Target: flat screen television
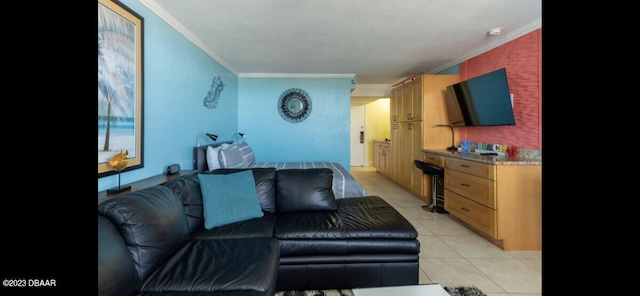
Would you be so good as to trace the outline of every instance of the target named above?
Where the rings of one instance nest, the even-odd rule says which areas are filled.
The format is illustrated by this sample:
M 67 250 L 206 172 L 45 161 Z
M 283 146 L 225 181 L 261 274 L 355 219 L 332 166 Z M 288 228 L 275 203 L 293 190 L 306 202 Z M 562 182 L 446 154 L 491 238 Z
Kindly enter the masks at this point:
M 512 103 L 505 68 L 503 68 L 446 87 L 446 105 L 449 118 L 449 124 L 454 127 L 475 126 L 502 126 L 515 125 Z

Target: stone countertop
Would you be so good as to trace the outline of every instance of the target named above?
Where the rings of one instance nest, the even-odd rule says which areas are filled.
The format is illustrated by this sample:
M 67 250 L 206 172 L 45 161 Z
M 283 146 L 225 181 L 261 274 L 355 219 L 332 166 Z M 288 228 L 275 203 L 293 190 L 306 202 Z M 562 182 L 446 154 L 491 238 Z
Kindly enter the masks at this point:
M 445 149 L 422 149 L 423 152 L 431 153 L 439 155 L 474 161 L 476 161 L 490 164 L 503 165 L 542 165 L 542 158 L 541 154 L 538 150 L 528 151 L 523 151 L 519 150 L 518 156 L 512 157 L 497 155 L 498 156 L 490 155 L 484 155 L 474 152 L 452 152 Z

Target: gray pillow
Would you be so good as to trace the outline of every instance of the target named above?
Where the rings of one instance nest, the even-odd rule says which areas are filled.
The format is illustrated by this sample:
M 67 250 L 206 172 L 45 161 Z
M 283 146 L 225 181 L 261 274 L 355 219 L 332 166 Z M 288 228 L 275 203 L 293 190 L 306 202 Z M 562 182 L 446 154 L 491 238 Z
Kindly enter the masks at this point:
M 219 153 L 219 160 L 221 168 L 245 168 L 246 166 L 243 160 L 242 155 L 240 148 L 237 144 L 222 144 Z
M 206 150 L 206 158 L 207 164 L 209 171 L 214 170 L 220 168 L 219 153 L 221 146 L 214 147 L 212 146 L 208 146 Z
M 250 167 L 256 162 L 256 158 L 255 157 L 252 149 L 246 141 L 242 142 L 244 143 L 238 144 L 238 146 L 240 151 L 243 159 L 243 161 L 246 167 Z
M 276 175 L 276 203 L 278 212 L 317 211 L 333 211 L 337 210 L 337 204 L 332 187 L 333 177 L 333 170 L 329 168 L 313 168 L 309 169 L 287 169 L 277 170 Z

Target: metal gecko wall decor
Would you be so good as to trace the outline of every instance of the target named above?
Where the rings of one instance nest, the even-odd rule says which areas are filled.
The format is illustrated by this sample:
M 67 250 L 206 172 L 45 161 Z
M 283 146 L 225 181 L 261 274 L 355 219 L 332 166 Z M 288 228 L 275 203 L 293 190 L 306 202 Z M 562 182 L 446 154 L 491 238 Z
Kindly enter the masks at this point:
M 204 107 L 211 109 L 216 108 L 217 104 L 218 103 L 220 94 L 224 88 L 225 84 L 221 80 L 220 76 L 215 76 L 217 77 L 214 77 L 211 85 L 211 89 L 210 89 L 205 97 L 204 96 L 203 103 Z

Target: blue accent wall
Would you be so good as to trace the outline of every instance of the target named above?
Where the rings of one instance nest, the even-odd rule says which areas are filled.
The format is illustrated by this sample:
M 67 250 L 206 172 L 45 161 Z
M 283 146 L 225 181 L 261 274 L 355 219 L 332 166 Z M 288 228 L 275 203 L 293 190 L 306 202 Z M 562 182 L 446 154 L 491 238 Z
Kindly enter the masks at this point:
M 350 149 L 349 144 L 350 128 L 350 97 L 352 85 L 350 78 L 239 78 L 238 107 L 239 131 L 246 134 L 246 140 L 252 147 L 257 161 L 325 161 L 338 162 L 349 171 L 350 165 Z M 278 111 L 278 101 L 283 92 L 291 88 L 298 88 L 304 90 L 310 97 L 312 104 L 311 114 L 303 121 L 295 123 L 287 121 L 281 117 Z
M 197 135 L 203 132 L 209 132 L 219 135 L 221 139 L 229 139 L 238 129 L 238 77 L 224 67 L 136 0 L 124 0 L 123 3 L 144 18 L 144 54 L 143 149 L 143 168 L 121 173 L 122 185 L 163 173 L 168 165 L 176 163 L 184 169 L 193 169 L 192 158 Z M 215 109 L 204 108 L 203 101 L 211 87 L 212 79 L 219 75 L 225 85 Z M 118 186 L 118 175 L 113 175 L 98 179 L 98 192 Z M 204 144 L 212 142 L 204 136 L 201 140 Z
M 168 165 L 176 163 L 186 170 L 193 169 L 193 150 L 198 134 L 207 132 L 219 135 L 218 142 L 231 140 L 235 132 L 245 133 L 247 142 L 253 147 L 257 160 L 288 161 L 330 161 L 339 163 L 349 171 L 350 148 L 349 144 L 350 96 L 353 85 L 350 78 L 239 78 L 136 0 L 123 0 L 122 2 L 144 18 L 144 121 L 143 168 L 121 173 L 122 185 L 164 173 Z M 312 101 L 312 112 L 304 122 L 291 123 L 281 118 L 277 110 L 277 101 L 281 94 L 289 88 L 300 88 L 308 93 Z M 219 75 L 225 85 L 215 109 L 204 108 L 203 101 L 211 87 L 212 79 Z M 118 186 L 118 175 L 98 178 L 98 192 Z M 201 144 L 212 143 L 210 139 L 202 137 Z

